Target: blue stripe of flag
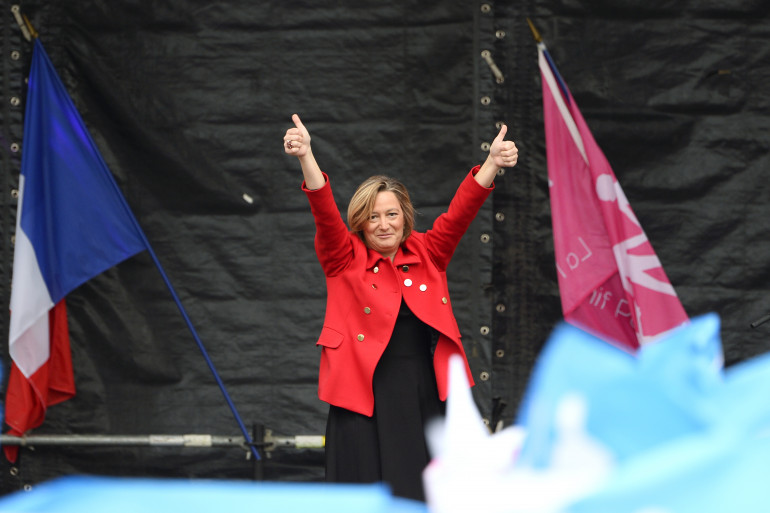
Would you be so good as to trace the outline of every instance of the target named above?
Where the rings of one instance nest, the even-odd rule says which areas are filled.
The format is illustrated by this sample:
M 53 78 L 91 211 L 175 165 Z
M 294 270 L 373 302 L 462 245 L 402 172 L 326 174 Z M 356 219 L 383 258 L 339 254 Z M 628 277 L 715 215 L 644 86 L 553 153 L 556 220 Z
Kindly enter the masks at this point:
M 543 44 L 543 53 L 555 78 L 558 85 L 561 91 L 566 104 L 571 104 L 571 97 L 567 87 L 548 51 Z

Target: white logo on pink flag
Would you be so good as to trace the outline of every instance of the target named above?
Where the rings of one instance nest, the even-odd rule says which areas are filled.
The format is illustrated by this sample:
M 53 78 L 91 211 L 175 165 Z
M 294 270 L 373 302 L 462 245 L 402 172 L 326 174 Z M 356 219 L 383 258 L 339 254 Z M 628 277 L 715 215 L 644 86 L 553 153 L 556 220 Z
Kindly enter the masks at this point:
M 566 320 L 613 342 L 632 349 L 686 322 L 688 318 L 654 251 L 603 153 L 595 141 L 566 86 L 553 67 L 542 42 L 539 46 L 539 59 L 542 81 L 546 144 L 556 265 L 564 315 Z

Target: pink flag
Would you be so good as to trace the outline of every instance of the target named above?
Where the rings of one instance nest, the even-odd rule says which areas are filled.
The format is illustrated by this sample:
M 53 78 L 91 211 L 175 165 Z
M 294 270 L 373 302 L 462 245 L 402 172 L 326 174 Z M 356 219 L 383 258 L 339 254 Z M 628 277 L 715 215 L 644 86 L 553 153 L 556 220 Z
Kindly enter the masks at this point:
M 568 89 L 558 73 L 544 44 L 538 45 L 542 86 L 547 158 L 556 265 L 565 320 L 607 340 L 632 350 L 687 321 L 687 316 L 653 249 L 622 190 L 606 158 L 594 139 Z

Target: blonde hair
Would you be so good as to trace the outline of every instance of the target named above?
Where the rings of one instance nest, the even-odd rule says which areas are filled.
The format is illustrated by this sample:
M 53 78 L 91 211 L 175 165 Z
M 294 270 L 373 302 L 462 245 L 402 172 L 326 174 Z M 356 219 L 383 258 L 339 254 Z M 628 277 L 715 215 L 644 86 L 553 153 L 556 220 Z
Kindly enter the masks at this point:
M 404 233 L 402 242 L 409 236 L 414 226 L 415 211 L 406 187 L 399 181 L 383 175 L 376 175 L 370 177 L 360 184 L 349 203 L 347 217 L 351 232 L 355 233 L 366 243 L 363 232 L 366 223 L 368 223 L 373 210 L 377 194 L 386 191 L 394 193 L 400 204 L 404 218 Z

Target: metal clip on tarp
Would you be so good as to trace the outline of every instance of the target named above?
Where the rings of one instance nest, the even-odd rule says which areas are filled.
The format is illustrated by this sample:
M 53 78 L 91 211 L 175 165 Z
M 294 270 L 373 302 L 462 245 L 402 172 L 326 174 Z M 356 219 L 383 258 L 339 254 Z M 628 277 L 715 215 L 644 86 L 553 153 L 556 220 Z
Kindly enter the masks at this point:
M 490 50 L 484 50 L 481 52 L 481 56 L 487 63 L 495 77 L 498 84 L 502 84 L 505 80 L 503 74 L 492 58 Z
M 38 33 L 37 33 L 27 17 L 21 13 L 21 9 L 18 5 L 14 5 L 11 7 L 11 11 L 24 37 L 27 41 L 31 41 L 32 38 L 38 38 Z
M 11 7 L 11 11 L 24 37 L 27 41 L 31 41 L 31 35 L 29 31 L 21 14 L 20 8 L 18 5 L 14 5 Z

